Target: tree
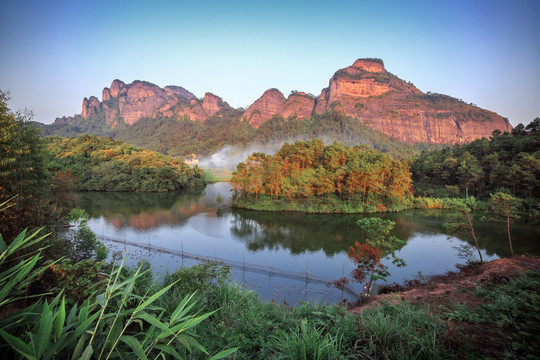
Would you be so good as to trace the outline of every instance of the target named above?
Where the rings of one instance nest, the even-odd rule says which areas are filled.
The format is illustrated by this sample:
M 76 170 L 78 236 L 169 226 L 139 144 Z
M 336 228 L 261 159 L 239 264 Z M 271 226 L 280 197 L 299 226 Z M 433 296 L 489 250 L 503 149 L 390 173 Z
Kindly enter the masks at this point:
M 490 208 L 493 212 L 498 218 L 503 218 L 506 222 L 507 228 L 508 241 L 512 257 L 514 254 L 511 237 L 510 228 L 510 224 L 513 219 L 518 219 L 519 215 L 517 211 L 521 203 L 521 200 L 509 194 L 501 192 L 496 193 L 491 195 L 490 204 Z
M 89 215 L 84 210 L 75 208 L 71 211 L 67 220 L 72 222 L 74 226 L 69 235 L 73 249 L 71 256 L 74 261 L 82 261 L 97 257 L 98 260 L 104 260 L 107 256 L 108 251 L 105 245 L 101 241 L 97 240 L 96 236 L 88 225 Z
M 354 245 L 349 248 L 348 256 L 355 263 L 356 267 L 352 273 L 353 278 L 358 282 L 362 283 L 367 280 L 365 287 L 366 293 L 369 295 L 371 287 L 373 281 L 380 280 L 385 280 L 389 273 L 386 266 L 382 264 L 381 259 L 387 256 L 392 256 L 394 264 L 400 267 L 406 265 L 404 260 L 395 256 L 395 252 L 407 243 L 390 234 L 396 224 L 389 220 L 385 220 L 375 217 L 358 220 L 357 223 L 364 230 L 366 237 L 366 242 L 361 244 L 357 240 Z
M 451 233 L 465 232 L 470 234 L 475 243 L 476 248 L 481 262 L 483 262 L 483 258 L 481 252 L 475 233 L 473 224 L 470 217 L 471 209 L 467 203 L 467 202 L 460 199 L 460 200 L 456 202 L 452 209 L 455 210 L 454 218 L 454 222 L 443 223 L 444 228 Z
M 467 151 L 459 158 L 458 176 L 460 181 L 464 186 L 466 191 L 466 198 L 468 199 L 469 192 L 469 188 L 479 185 L 484 176 L 484 172 L 479 163 L 477 159 Z
M 39 131 L 28 123 L 30 116 L 11 112 L 7 105 L 9 98 L 7 93 L 0 91 L 0 203 L 16 196 L 11 207 L 0 214 L 0 231 L 5 237 L 8 243 L 26 228 L 36 229 L 41 226 L 50 224 L 54 216 L 48 200 L 49 193 L 47 184 L 49 177 L 45 162 L 45 152 L 44 144 L 39 135 Z

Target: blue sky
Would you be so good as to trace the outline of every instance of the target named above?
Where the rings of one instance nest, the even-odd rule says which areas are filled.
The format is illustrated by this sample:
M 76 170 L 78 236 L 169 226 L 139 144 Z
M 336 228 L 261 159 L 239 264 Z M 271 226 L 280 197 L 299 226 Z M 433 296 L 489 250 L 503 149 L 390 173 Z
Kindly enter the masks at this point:
M 0 89 L 11 91 L 11 109 L 32 109 L 36 121 L 50 123 L 57 117 L 81 112 L 82 98 L 94 95 L 101 99 L 101 90 L 117 78 L 127 83 L 136 80 L 145 80 L 161 86 L 180 85 L 202 98 L 207 91 L 216 94 L 235 107 L 247 107 L 268 88 L 278 88 L 287 96 L 291 90 L 304 91 L 318 95 L 336 70 L 350 65 L 359 57 L 382 57 L 388 71 L 416 85 L 420 90 L 447 94 L 496 112 L 509 119 L 512 124 L 528 123 L 540 114 L 540 1 L 515 0 L 511 1 L 275 1 L 31 1 L 19 0 L 0 2 Z

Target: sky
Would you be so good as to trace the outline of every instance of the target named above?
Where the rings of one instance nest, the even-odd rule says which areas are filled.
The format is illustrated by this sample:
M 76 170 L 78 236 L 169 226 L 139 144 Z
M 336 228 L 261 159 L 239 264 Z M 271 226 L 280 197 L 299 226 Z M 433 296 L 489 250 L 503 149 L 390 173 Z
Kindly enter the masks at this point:
M 319 95 L 335 71 L 351 65 L 358 58 L 370 57 L 383 59 L 387 70 L 423 90 L 446 94 L 495 112 L 509 119 L 511 124 L 528 123 L 540 114 L 540 0 L 370 1 L 234 1 L 113 1 L 53 1 L 2 0 L 0 4 L 0 90 L 10 92 L 12 110 L 31 110 L 36 121 L 49 124 L 57 117 L 80 114 L 83 97 L 97 96 L 101 100 L 102 89 L 116 79 L 129 83 L 135 80 L 145 80 L 160 86 L 179 85 L 202 98 L 207 91 L 218 95 L 234 107 L 247 107 L 270 88 L 277 88 L 287 96 L 293 89 Z

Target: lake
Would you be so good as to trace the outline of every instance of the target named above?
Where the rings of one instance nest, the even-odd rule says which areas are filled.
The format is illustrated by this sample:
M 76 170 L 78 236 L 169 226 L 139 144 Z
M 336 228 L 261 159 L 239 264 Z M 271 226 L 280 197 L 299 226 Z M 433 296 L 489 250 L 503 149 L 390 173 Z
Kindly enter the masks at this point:
M 342 292 L 334 287 L 333 281 L 344 276 L 350 278 L 354 265 L 347 255 L 348 248 L 364 236 L 356 221 L 364 215 L 281 213 L 230 209 L 230 183 L 214 183 L 205 188 L 176 193 L 79 193 L 76 206 L 86 210 L 90 216 L 89 226 L 105 243 L 111 250 L 110 255 L 127 252 L 126 260 L 129 265 L 135 265 L 142 259 L 147 259 L 151 264 L 157 277 L 167 271 L 172 272 L 180 266 L 191 266 L 203 258 L 219 260 L 232 266 L 231 278 L 258 293 L 261 299 L 280 303 L 297 304 L 303 301 L 336 303 L 344 299 L 353 300 L 362 290 L 362 285 L 350 281 L 348 289 Z M 456 266 L 478 258 L 477 251 L 466 236 L 460 238 L 446 235 L 442 226 L 448 213 L 440 210 L 410 210 L 397 213 L 372 215 L 391 220 L 397 223 L 393 234 L 408 243 L 395 254 L 406 261 L 407 267 L 396 268 L 388 258 L 384 260 L 391 274 L 387 283 L 402 283 L 407 280 L 457 270 Z M 490 260 L 509 256 L 505 223 L 475 221 L 475 228 L 484 259 Z M 513 246 L 517 254 L 540 255 L 540 231 L 537 226 L 518 223 L 512 225 Z M 225 200 L 220 203 L 216 202 L 219 194 Z

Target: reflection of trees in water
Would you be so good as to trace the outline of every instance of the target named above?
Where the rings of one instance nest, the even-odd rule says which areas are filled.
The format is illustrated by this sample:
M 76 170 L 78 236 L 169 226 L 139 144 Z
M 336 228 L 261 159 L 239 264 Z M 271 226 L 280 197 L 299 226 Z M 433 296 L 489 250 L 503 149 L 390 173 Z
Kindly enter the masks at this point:
M 248 249 L 254 251 L 264 249 L 275 249 L 280 247 L 289 250 L 294 254 L 300 254 L 309 251 L 316 251 L 323 250 L 328 257 L 337 253 L 346 252 L 354 242 L 363 238 L 362 230 L 355 222 L 362 216 L 356 215 L 337 215 L 270 212 L 261 212 L 242 210 L 233 210 L 233 216 L 232 231 L 237 238 L 246 243 Z
M 363 217 L 369 217 L 374 215 L 339 215 L 272 212 L 262 212 L 234 209 L 233 214 L 233 220 L 231 230 L 237 238 L 244 242 L 249 250 L 275 249 L 280 247 L 289 250 L 294 254 L 300 254 L 309 251 L 317 251 L 322 250 L 329 256 L 346 251 L 357 240 L 362 241 L 364 236 L 356 221 Z M 434 235 L 445 234 L 442 225 L 447 219 L 448 215 L 447 211 L 433 210 L 412 210 L 396 213 L 381 214 L 379 217 L 397 222 L 392 234 L 402 240 L 407 240 L 415 234 Z M 475 220 L 475 227 L 480 247 L 489 255 L 510 256 L 505 235 L 504 224 L 480 221 L 480 213 Z M 517 235 L 514 242 L 517 253 L 524 253 L 532 255 L 540 255 L 540 242 L 535 240 L 540 237 L 540 231 L 533 225 L 515 223 L 511 231 Z M 456 249 L 459 256 L 467 257 L 466 244 L 462 249 Z M 473 240 L 465 236 L 458 237 L 473 246 Z
M 234 210 L 231 230 L 236 237 L 246 243 L 247 248 L 252 251 L 281 248 L 288 249 L 294 254 L 299 254 L 309 251 L 317 251 L 322 250 L 329 256 L 346 250 L 354 238 L 347 223 L 339 229 L 339 225 L 334 222 L 330 224 L 326 221 L 324 216 L 295 213 L 261 212 L 238 210 Z
M 410 210 L 392 214 L 386 214 L 382 217 L 395 221 L 397 224 L 396 229 L 398 238 L 410 237 L 413 233 L 432 234 L 438 234 L 445 233 L 443 229 L 442 224 L 448 220 L 449 210 Z M 491 256 L 496 255 L 500 257 L 506 257 L 510 256 L 506 234 L 505 224 L 491 221 L 481 220 L 485 214 L 480 212 L 471 213 L 476 235 L 481 249 Z M 514 249 L 517 254 L 540 255 L 540 242 L 536 240 L 540 238 L 540 228 L 536 225 L 523 222 L 517 222 L 511 225 L 511 230 L 514 238 L 515 233 Z M 457 238 L 466 242 L 474 247 L 474 241 L 468 234 L 460 234 Z
M 150 229 L 163 224 L 180 225 L 186 222 L 191 216 L 204 210 L 205 206 L 200 201 L 204 194 L 204 189 L 198 188 L 176 193 L 111 193 L 95 192 L 79 193 L 75 206 L 85 209 L 91 217 L 103 217 L 117 228 L 132 227 L 139 229 Z

